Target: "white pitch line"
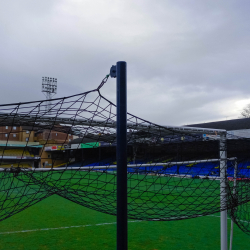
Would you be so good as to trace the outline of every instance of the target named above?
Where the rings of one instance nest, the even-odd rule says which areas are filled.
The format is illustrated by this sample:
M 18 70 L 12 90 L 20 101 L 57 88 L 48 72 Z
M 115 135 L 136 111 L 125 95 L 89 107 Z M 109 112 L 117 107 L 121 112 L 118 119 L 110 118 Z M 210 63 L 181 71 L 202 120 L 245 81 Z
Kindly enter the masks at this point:
M 66 227 L 50 228 L 44 228 L 40 229 L 26 230 L 19 231 L 5 232 L 0 232 L 1 236 L 3 234 L 9 234 L 20 233 L 24 233 L 40 231 L 45 231 L 52 230 L 65 229 L 76 228 L 85 227 L 98 226 L 107 225 L 111 225 L 116 224 L 116 222 L 112 222 L 110 223 L 103 223 L 90 225 L 86 225 L 70 226 Z M 141 220 L 138 220 L 134 221 L 128 221 L 128 223 L 135 222 L 141 222 Z
M 70 226 L 66 227 L 50 228 L 44 228 L 40 229 L 26 230 L 19 231 L 5 232 L 0 232 L 0 235 L 7 234 L 24 233 L 32 232 L 43 231 L 53 230 L 66 229 L 74 228 L 87 227 L 96 226 L 109 225 L 113 225 L 117 223 L 115 222 L 111 222 L 113 223 L 103 223 L 91 225 L 86 225 Z M 134 221 L 128 221 L 128 223 L 138 222 L 142 222 L 142 220 L 138 220 Z M 206 215 L 209 216 L 220 218 L 220 216 L 212 215 Z M 239 221 L 248 223 L 248 221 L 239 220 Z M 231 220 L 231 218 L 226 218 L 229 220 Z M 201 215 L 200 217 L 202 217 Z

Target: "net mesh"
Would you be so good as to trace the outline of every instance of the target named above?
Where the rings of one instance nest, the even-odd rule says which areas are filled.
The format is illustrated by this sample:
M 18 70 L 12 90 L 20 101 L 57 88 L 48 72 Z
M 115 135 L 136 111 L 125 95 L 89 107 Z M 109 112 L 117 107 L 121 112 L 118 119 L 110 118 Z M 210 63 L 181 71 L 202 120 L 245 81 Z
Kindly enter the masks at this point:
M 58 195 L 86 207 L 109 214 L 116 215 L 116 105 L 102 96 L 100 89 L 107 80 L 107 75 L 97 89 L 76 95 L 57 99 L 4 105 L 0 105 L 0 221 L 5 219 L 54 194 Z M 143 220 L 175 220 L 191 218 L 212 214 L 227 209 L 228 213 L 243 231 L 250 233 L 249 220 L 249 207 L 250 162 L 247 156 L 250 148 L 249 138 L 227 138 L 227 158 L 220 162 L 222 150 L 219 143 L 221 134 L 216 130 L 207 130 L 176 127 L 163 127 L 127 113 L 127 134 L 128 156 L 127 160 L 128 200 L 128 217 Z M 226 171 L 226 189 L 221 191 L 220 184 L 222 180 L 220 175 L 222 171 Z M 227 196 L 221 196 L 225 192 Z

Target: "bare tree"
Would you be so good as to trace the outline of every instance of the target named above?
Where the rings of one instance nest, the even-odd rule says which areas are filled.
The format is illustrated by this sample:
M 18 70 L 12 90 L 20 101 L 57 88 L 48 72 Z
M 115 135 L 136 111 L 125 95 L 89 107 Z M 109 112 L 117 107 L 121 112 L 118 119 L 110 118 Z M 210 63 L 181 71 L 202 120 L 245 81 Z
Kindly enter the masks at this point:
M 244 107 L 241 113 L 241 117 L 239 118 L 250 118 L 250 104 L 249 104 L 247 105 L 246 105 L 245 109 Z

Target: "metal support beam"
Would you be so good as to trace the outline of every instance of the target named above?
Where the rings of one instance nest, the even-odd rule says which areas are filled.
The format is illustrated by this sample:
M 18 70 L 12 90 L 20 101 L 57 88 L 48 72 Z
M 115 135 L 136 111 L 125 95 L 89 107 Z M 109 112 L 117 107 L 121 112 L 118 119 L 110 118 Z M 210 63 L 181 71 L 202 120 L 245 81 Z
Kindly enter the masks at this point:
M 238 165 L 237 160 L 235 160 L 234 167 L 234 177 L 233 181 L 234 179 L 233 188 L 233 196 L 235 196 L 236 192 L 236 185 L 237 177 Z M 230 240 L 230 248 L 228 249 L 232 250 L 233 236 L 233 229 L 234 223 L 232 217 L 231 219 L 231 225 Z
M 83 126 L 90 127 L 99 127 L 116 128 L 116 122 L 112 120 L 106 119 L 108 120 L 96 120 L 92 117 L 88 119 L 84 119 L 76 118 L 73 114 L 73 117 L 64 117 L 58 116 L 54 117 L 44 116 L 43 114 L 39 115 L 23 114 L 16 113 L 14 114 L 4 113 L 0 112 L 0 122 L 1 126 L 9 125 L 14 126 L 22 126 L 29 125 L 35 123 L 38 127 L 42 125 L 43 126 L 47 125 L 47 128 L 53 128 L 53 130 L 61 132 L 55 125 L 60 124 L 72 125 L 77 126 L 82 126 L 80 129 L 76 127 L 73 131 L 76 135 L 85 136 L 81 133 Z M 128 129 L 136 130 L 159 133 L 166 134 L 172 134 L 173 131 L 187 133 L 191 133 L 198 134 L 196 133 L 205 134 L 209 134 L 213 135 L 217 134 L 219 135 L 226 132 L 225 130 L 216 129 L 196 128 L 192 127 L 176 126 L 161 126 L 154 124 L 149 125 L 143 124 L 139 124 L 130 122 L 126 124 Z M 38 124 L 41 123 L 41 125 Z
M 136 158 L 137 146 L 133 146 L 133 164 L 135 164 L 136 160 Z
M 106 170 L 117 169 L 117 165 L 105 165 L 103 166 L 92 166 L 72 167 L 66 167 L 46 168 L 21 168 L 21 171 L 35 171 L 37 172 L 42 171 L 40 172 L 48 171 L 75 170 L 82 170 L 93 171 L 102 169 Z M 163 166 L 167 166 L 167 167 L 175 165 L 181 165 L 197 163 L 217 162 L 221 161 L 219 160 L 221 159 L 208 159 L 206 160 L 189 161 L 175 162 L 153 163 L 143 164 L 129 164 L 128 163 L 127 168 L 135 168 L 146 167 Z M 0 168 L 0 172 L 6 172 L 10 171 L 10 168 Z M 233 161 L 237 159 L 236 157 L 231 157 L 233 158 L 228 158 L 227 160 Z M 184 176 L 188 176 L 185 173 Z M 176 174 L 171 174 L 174 175 Z
M 221 209 L 222 209 L 220 218 L 221 226 L 221 250 L 226 250 L 228 249 L 227 242 L 227 208 L 226 210 L 227 202 L 227 192 L 226 188 L 227 172 L 227 156 L 226 137 L 226 133 L 222 134 L 221 133 L 219 146 L 220 152 L 220 197 Z
M 126 62 L 121 61 L 116 63 L 117 88 L 117 148 L 116 152 L 117 162 L 117 250 L 128 250 L 127 219 L 127 69 Z

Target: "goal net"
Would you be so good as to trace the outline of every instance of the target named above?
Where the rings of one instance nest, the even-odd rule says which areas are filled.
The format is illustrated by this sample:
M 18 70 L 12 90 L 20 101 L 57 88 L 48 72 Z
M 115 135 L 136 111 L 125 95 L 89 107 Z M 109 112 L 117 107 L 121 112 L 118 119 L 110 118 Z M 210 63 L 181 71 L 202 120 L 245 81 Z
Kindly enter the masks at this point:
M 54 194 L 58 195 L 86 207 L 108 214 L 116 215 L 117 174 L 116 157 L 116 105 L 101 95 L 100 89 L 107 80 L 108 75 L 97 89 L 72 96 L 50 100 L 50 110 L 46 109 L 48 100 L 0 105 L 0 221 L 5 219 Z M 128 113 L 127 117 L 127 177 L 128 217 L 143 220 L 177 220 L 197 217 L 212 214 L 226 209 L 230 215 L 244 232 L 250 233 L 248 210 L 250 175 L 248 166 L 250 162 L 247 157 L 250 147 L 250 141 L 246 138 L 228 138 L 221 144 L 222 133 L 226 131 L 185 127 L 163 126 L 150 122 Z M 226 185 L 221 189 L 221 181 Z

